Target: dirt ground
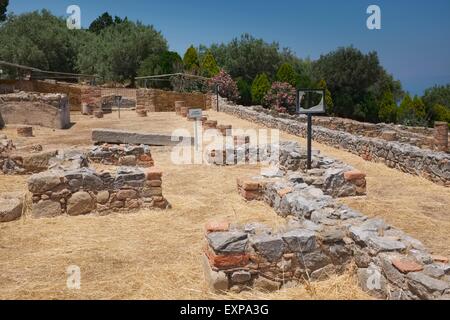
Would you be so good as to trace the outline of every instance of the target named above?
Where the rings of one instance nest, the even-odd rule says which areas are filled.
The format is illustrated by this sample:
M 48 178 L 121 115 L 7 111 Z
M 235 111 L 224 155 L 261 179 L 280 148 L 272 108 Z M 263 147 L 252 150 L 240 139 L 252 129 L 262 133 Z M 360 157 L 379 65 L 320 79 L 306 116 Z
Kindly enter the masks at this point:
M 236 193 L 236 178 L 243 175 L 259 174 L 259 168 L 254 166 L 215 167 L 202 165 L 176 165 L 170 160 L 170 148 L 152 147 L 152 153 L 158 167 L 164 170 L 163 193 L 174 208 L 167 211 L 142 210 L 132 214 L 114 214 L 102 217 L 92 215 L 35 220 L 27 217 L 15 222 L 0 224 L 0 299 L 214 299 L 218 298 L 245 299 L 363 299 L 370 298 L 360 290 L 351 271 L 322 282 L 304 285 L 269 294 L 254 291 L 241 294 L 217 295 L 209 293 L 204 280 L 200 261 L 204 235 L 203 225 L 212 219 L 223 218 L 239 223 L 259 221 L 276 227 L 284 222 L 270 207 L 260 202 L 245 203 Z M 315 143 L 313 147 L 326 154 L 342 160 L 367 173 L 368 196 L 341 200 L 369 216 L 379 216 L 421 240 L 436 253 L 450 256 L 450 211 L 450 190 L 420 178 L 407 175 L 379 164 L 370 163 L 346 152 Z M 72 115 L 73 126 L 68 130 L 56 130 L 34 127 L 34 138 L 17 138 L 13 127 L 2 130 L 19 145 L 42 144 L 45 149 L 90 145 L 91 128 L 117 128 L 138 131 L 171 133 L 174 128 L 185 128 L 192 132 L 193 124 L 171 113 L 149 114 L 149 118 L 138 118 L 134 112 L 122 112 L 120 121 L 117 113 L 106 115 L 104 119 L 93 119 L 76 114 Z M 0 191 L 26 190 L 26 176 L 0 176 Z M 209 111 L 209 118 L 241 129 L 256 128 L 254 124 L 220 113 Z M 67 269 L 71 264 L 81 268 L 81 290 L 70 290 L 66 288 Z M 306 142 L 298 137 L 282 134 L 283 139 Z

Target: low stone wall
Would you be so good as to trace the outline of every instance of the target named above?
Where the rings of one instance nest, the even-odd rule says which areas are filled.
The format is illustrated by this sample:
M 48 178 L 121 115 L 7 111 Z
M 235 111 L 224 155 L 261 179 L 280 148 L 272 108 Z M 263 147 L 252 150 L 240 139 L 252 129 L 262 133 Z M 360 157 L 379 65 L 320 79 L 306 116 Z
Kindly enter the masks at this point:
M 241 189 L 254 189 L 256 200 L 263 200 L 273 207 L 278 214 L 287 218 L 285 225 L 275 230 L 259 223 L 252 223 L 242 226 L 219 222 L 209 224 L 206 228 L 206 243 L 204 261 L 205 276 L 212 290 L 220 292 L 227 291 L 239 292 L 253 288 L 270 291 L 307 282 L 326 279 L 330 275 L 349 270 L 355 264 L 357 268 L 357 274 L 361 288 L 373 296 L 384 299 L 402 300 L 419 299 L 450 299 L 450 266 L 446 257 L 434 256 L 429 253 L 421 242 L 409 236 L 400 230 L 388 225 L 381 219 L 369 219 L 358 212 L 337 202 L 320 189 L 305 183 L 295 177 L 296 172 L 289 172 L 282 177 L 268 179 L 261 176 L 237 183 Z
M 63 94 L 45 94 L 20 92 L 10 94 L 0 95 L 0 127 L 9 124 L 17 124 L 36 125 L 59 129 L 67 129 L 70 125 L 70 112 L 67 97 Z
M 387 141 L 380 139 L 361 136 L 356 136 L 349 133 L 317 126 L 313 126 L 313 139 L 318 142 L 346 150 L 362 157 L 368 161 L 381 162 L 392 168 L 395 168 L 404 172 L 423 177 L 441 185 L 450 186 L 450 154 L 423 149 L 408 144 L 392 141 Z M 270 128 L 278 129 L 297 136 L 306 137 L 306 124 L 296 120 L 277 118 L 271 115 L 258 112 L 250 108 L 228 104 L 221 98 L 220 110 L 243 119 L 263 125 Z
M 154 89 L 138 89 L 136 93 L 136 110 L 144 109 L 150 112 L 175 112 L 175 101 L 184 101 L 187 108 L 188 107 L 194 107 L 201 108 L 205 110 L 211 108 L 211 100 L 210 95 L 199 93 L 184 93 Z
M 107 144 L 92 147 L 87 156 L 90 161 L 109 165 L 124 166 L 129 166 L 150 167 L 154 166 L 154 161 L 151 154 L 150 147 L 147 145 L 129 145 L 123 144 L 119 145 Z
M 32 217 L 36 218 L 47 217 L 53 217 L 65 214 L 73 216 L 92 213 L 105 214 L 119 211 L 128 212 L 142 208 L 156 208 L 165 209 L 170 206 L 162 194 L 162 172 L 154 168 L 144 171 L 138 168 L 120 167 L 115 174 L 108 172 L 98 172 L 89 168 L 83 168 L 76 170 L 52 170 L 33 175 L 28 179 L 28 188 L 32 195 Z
M 17 90 L 29 92 L 50 93 L 54 93 L 65 94 L 68 99 L 68 104 L 71 111 L 82 111 L 82 103 L 91 103 L 99 108 L 101 104 L 101 91 L 100 87 L 84 85 L 75 83 L 59 82 L 51 80 L 42 81 L 38 80 L 0 80 L 0 93 L 5 92 L 11 93 Z
M 437 148 L 434 136 L 435 130 L 434 128 L 419 127 L 410 127 L 402 125 L 379 123 L 376 124 L 361 122 L 354 120 L 336 117 L 318 116 L 314 116 L 312 119 L 313 125 L 319 126 L 330 129 L 367 137 L 378 138 L 389 141 L 395 141 L 412 145 L 422 148 L 432 149 L 441 151 L 443 150 Z M 305 123 L 307 122 L 307 115 L 291 115 L 283 114 L 258 106 L 252 107 L 256 111 L 271 115 L 280 118 L 296 120 Z
M 75 169 L 88 166 L 88 162 L 83 152 L 75 149 L 73 150 L 43 150 L 42 145 L 37 145 L 17 150 L 12 140 L 8 139 L 5 135 L 4 137 L 0 137 L 0 173 L 10 175 L 17 175 L 43 172 L 51 168 L 62 167 Z

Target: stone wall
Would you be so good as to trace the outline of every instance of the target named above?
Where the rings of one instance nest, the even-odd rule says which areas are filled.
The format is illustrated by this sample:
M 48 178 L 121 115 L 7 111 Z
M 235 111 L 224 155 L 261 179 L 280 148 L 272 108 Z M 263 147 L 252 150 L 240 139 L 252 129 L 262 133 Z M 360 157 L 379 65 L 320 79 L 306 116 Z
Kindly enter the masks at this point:
M 154 166 L 154 161 L 151 154 L 150 147 L 147 145 L 127 145 L 123 144 L 119 145 L 111 144 L 102 144 L 104 145 L 95 146 L 90 149 L 87 156 L 90 161 L 109 165 L 124 166 L 129 166 L 150 167 Z
M 54 93 L 65 94 L 68 99 L 68 104 L 71 111 L 81 111 L 83 102 L 90 102 L 94 96 L 96 99 L 92 101 L 96 106 L 100 107 L 101 91 L 100 87 L 96 87 L 78 84 L 75 83 L 59 82 L 51 80 L 44 81 L 36 80 L 0 80 L 0 93 L 2 93 L 2 89 L 7 92 L 11 93 L 17 90 L 29 92 L 50 93 Z
M 35 145 L 17 150 L 12 141 L 5 136 L 0 137 L 0 173 L 8 175 L 17 175 L 43 172 L 52 168 L 61 167 L 75 169 L 88 166 L 88 159 L 85 157 L 84 152 L 74 149 L 64 150 L 43 150 L 42 145 Z
M 115 174 L 108 172 L 97 172 L 93 169 L 85 168 L 74 170 L 52 170 L 33 175 L 28 180 L 28 188 L 32 195 L 32 214 L 33 218 L 52 217 L 67 214 L 73 216 L 94 213 L 104 214 L 117 211 L 123 211 L 127 212 L 143 208 L 159 208 L 164 209 L 170 206 L 162 194 L 162 172 L 153 168 L 144 171 L 138 168 L 120 167 Z
M 420 241 L 387 224 L 381 219 L 376 218 L 370 219 L 350 208 L 337 202 L 330 196 L 325 194 L 322 189 L 306 184 L 295 176 L 296 172 L 288 172 L 284 176 L 269 179 L 260 175 L 237 183 L 239 188 L 252 189 L 258 193 L 254 200 L 263 200 L 273 207 L 278 214 L 286 218 L 286 224 L 274 230 L 260 223 L 250 223 L 246 225 L 238 225 L 221 222 L 210 223 L 206 228 L 206 244 L 203 264 L 206 278 L 212 290 L 220 292 L 227 291 L 239 292 L 253 288 L 270 291 L 312 281 L 323 280 L 331 275 L 340 273 L 356 265 L 359 282 L 362 289 L 377 298 L 398 300 L 425 299 L 450 299 L 450 266 L 446 257 L 431 255 Z
M 70 115 L 67 96 L 63 94 L 46 94 L 20 92 L 0 95 L 0 128 L 6 124 L 17 124 L 36 125 L 59 129 L 67 129 L 70 125 Z
M 139 109 L 144 109 L 150 112 L 175 112 L 175 101 L 185 101 L 186 107 L 197 107 L 205 110 L 211 108 L 211 99 L 209 95 L 198 93 L 184 93 L 154 89 L 138 89 L 136 93 L 136 101 L 137 99 L 136 108 Z
M 350 133 L 356 135 L 384 139 L 382 140 L 395 141 L 410 144 L 422 148 L 443 150 L 438 149 L 435 142 L 434 134 L 435 130 L 434 128 L 419 127 L 410 127 L 402 125 L 379 123 L 375 124 L 356 121 L 354 120 L 336 117 L 314 116 L 312 119 L 313 125 L 319 126 L 330 129 Z M 257 106 L 252 108 L 259 112 L 260 112 L 284 119 L 291 119 L 306 123 L 307 119 L 306 115 L 292 115 L 282 114 Z
M 345 132 L 337 130 L 333 130 L 318 126 L 313 126 L 313 138 L 315 141 L 346 150 L 362 157 L 368 161 L 381 162 L 392 168 L 395 168 L 404 172 L 423 177 L 436 183 L 441 185 L 450 186 L 450 154 L 424 149 L 407 144 L 394 141 L 387 141 L 377 138 L 373 138 L 362 136 L 358 136 Z M 220 110 L 243 119 L 263 125 L 270 128 L 278 129 L 297 136 L 306 137 L 306 124 L 298 120 L 278 118 L 271 115 L 259 112 L 247 107 L 232 105 L 221 99 Z

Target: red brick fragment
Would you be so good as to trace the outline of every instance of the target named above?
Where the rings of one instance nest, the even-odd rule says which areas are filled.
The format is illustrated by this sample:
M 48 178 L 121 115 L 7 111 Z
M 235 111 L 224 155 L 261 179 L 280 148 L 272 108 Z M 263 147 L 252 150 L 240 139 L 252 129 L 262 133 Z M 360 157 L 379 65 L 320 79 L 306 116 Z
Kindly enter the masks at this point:
M 403 273 L 418 272 L 423 270 L 423 266 L 412 260 L 404 258 L 397 258 L 392 260 L 392 264 L 401 272 Z
M 348 171 L 344 173 L 344 177 L 346 181 L 350 181 L 364 179 L 366 176 L 366 174 L 358 170 L 351 170 L 353 171 Z

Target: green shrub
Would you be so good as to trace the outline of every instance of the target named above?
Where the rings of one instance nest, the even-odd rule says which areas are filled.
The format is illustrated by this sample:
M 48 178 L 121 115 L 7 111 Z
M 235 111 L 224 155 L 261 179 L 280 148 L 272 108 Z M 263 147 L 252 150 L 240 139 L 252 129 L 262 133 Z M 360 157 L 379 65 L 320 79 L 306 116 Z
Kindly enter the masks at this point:
M 288 83 L 293 86 L 295 87 L 296 85 L 297 79 L 298 77 L 292 66 L 288 63 L 285 63 L 280 66 L 276 75 L 277 82 L 281 82 Z
M 433 115 L 433 120 L 436 121 L 440 121 L 447 122 L 450 129 L 450 108 L 440 104 L 436 104 L 432 109 Z
M 185 70 L 191 72 L 196 73 L 199 71 L 200 67 L 198 55 L 197 50 L 191 45 L 187 50 L 184 55 L 183 60 Z
M 332 97 L 330 92 L 327 87 L 326 81 L 322 79 L 317 85 L 318 88 L 320 89 L 324 89 L 325 91 L 325 95 L 326 113 L 329 115 L 333 115 L 334 107 L 334 105 Z
M 245 106 L 250 106 L 252 103 L 251 86 L 248 82 L 241 78 L 240 77 L 237 81 L 237 85 L 240 97 L 240 99 L 238 99 L 238 103 Z
M 271 86 L 268 76 L 264 73 L 257 75 L 252 84 L 251 89 L 252 103 L 257 105 L 261 104 L 264 97 L 270 88 Z
M 380 121 L 387 123 L 396 123 L 397 119 L 397 105 L 395 104 L 394 97 L 391 91 L 386 91 L 383 95 L 382 99 L 380 103 L 379 112 L 378 116 L 379 116 Z
M 201 68 L 203 76 L 208 77 L 212 77 L 218 74 L 220 70 L 213 55 L 209 51 L 204 57 L 202 61 Z

